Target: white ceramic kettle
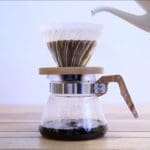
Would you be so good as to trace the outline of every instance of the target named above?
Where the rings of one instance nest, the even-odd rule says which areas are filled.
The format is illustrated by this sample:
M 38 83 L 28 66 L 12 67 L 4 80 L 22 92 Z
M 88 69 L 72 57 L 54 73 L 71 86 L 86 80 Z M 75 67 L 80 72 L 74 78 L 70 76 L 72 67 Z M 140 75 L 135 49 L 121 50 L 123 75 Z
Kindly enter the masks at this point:
M 146 12 L 145 14 L 140 16 L 131 14 L 114 8 L 108 7 L 100 7 L 93 10 L 92 11 L 92 15 L 96 14 L 96 13 L 104 11 L 109 12 L 123 19 L 136 26 L 148 32 L 150 32 L 150 0 L 135 0 Z

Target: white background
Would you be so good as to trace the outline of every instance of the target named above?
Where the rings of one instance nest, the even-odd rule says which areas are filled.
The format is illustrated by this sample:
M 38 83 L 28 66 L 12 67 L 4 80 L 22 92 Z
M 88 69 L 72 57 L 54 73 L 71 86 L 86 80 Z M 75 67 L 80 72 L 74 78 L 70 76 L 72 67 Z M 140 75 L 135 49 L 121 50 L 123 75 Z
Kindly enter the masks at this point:
M 46 102 L 49 94 L 48 84 L 49 82 L 45 77 L 38 74 L 38 68 L 48 66 L 56 66 L 56 65 L 48 51 L 45 43 L 43 43 L 40 31 L 40 26 L 54 22 L 90 22 L 102 24 L 104 27 L 103 34 L 96 49 L 94 54 L 89 63 L 88 66 L 103 66 L 105 69 L 105 74 L 120 74 L 124 77 L 129 90 L 134 100 L 137 105 L 149 104 L 150 94 L 150 34 L 139 29 L 119 18 L 108 13 L 101 13 L 92 17 L 90 13 L 91 9 L 95 8 L 95 7 L 104 5 L 111 6 L 121 9 L 134 14 L 142 14 L 145 12 L 133 1 L 107 1 L 103 2 L 97 1 L 73 1 L 69 2 L 61 1 L 55 1 L 17 2 L 0 2 L 0 104 L 42 104 Z M 107 95 L 101 97 L 103 103 L 106 104 L 123 105 L 124 103 L 119 93 L 118 86 L 111 84 Z

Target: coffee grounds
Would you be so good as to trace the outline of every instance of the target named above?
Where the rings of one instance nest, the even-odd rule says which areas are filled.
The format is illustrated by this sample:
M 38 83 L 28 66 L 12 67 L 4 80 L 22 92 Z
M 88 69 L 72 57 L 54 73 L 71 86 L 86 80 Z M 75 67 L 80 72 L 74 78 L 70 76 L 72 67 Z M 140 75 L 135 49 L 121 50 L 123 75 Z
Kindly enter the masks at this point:
M 96 41 L 84 40 L 60 40 L 56 41 L 52 41 L 47 43 L 49 49 L 56 62 L 57 62 L 59 67 L 80 66 L 85 66 L 91 57 L 92 55 L 92 51 L 93 49 L 96 45 Z
M 103 137 L 107 130 L 107 125 L 106 125 L 99 120 L 87 120 L 79 119 L 77 120 L 72 119 L 68 120 L 52 121 L 51 121 L 44 124 L 44 126 L 39 126 L 39 130 L 42 135 L 47 138 L 61 140 L 83 140 L 94 139 L 99 137 Z

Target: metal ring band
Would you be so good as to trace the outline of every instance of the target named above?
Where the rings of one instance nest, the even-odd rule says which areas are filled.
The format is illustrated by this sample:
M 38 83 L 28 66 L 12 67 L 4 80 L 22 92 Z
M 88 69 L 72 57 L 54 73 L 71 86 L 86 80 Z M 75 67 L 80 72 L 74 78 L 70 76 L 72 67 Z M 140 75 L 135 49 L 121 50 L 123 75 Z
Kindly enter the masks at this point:
M 54 94 L 93 94 L 102 93 L 102 94 L 106 92 L 106 85 L 104 84 L 92 83 L 88 83 L 83 82 L 79 83 L 50 83 L 50 92 Z

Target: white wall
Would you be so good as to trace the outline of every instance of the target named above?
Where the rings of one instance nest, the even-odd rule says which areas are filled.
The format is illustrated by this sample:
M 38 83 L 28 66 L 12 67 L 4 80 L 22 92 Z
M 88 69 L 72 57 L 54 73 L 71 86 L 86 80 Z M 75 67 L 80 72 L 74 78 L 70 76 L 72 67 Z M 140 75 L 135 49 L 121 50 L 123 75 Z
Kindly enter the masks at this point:
M 101 66 L 105 67 L 105 74 L 123 74 L 130 92 L 136 104 L 149 104 L 150 66 L 150 35 L 115 16 L 107 13 L 101 13 L 91 18 L 90 10 L 97 6 L 106 5 L 113 6 L 132 13 L 138 14 L 142 14 L 143 10 L 133 1 L 121 1 L 123 2 L 116 1 L 112 2 L 108 1 L 103 2 L 97 1 L 81 1 L 73 1 L 69 2 L 61 1 L 40 1 L 32 2 L 34 1 L 24 2 L 1 2 L 0 3 L 0 103 L 3 104 L 13 103 L 22 104 L 27 103 L 31 104 L 46 103 L 49 92 L 48 83 L 44 76 L 38 76 L 38 68 L 46 66 L 55 66 L 55 63 L 49 53 L 45 43 L 43 43 L 40 33 L 40 26 L 53 22 L 70 22 L 74 21 L 81 22 L 91 22 L 103 24 L 104 28 L 103 35 L 99 44 L 96 49 L 93 57 L 88 65 L 91 66 Z M 103 103 L 110 104 L 125 104 L 120 96 L 116 85 L 111 85 L 107 96 L 102 97 Z

